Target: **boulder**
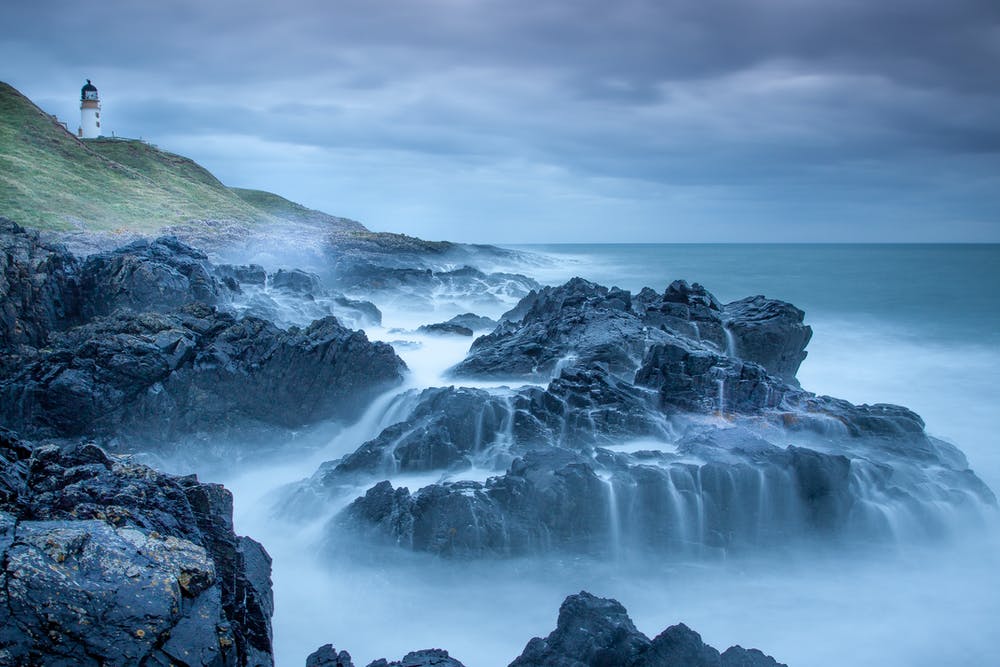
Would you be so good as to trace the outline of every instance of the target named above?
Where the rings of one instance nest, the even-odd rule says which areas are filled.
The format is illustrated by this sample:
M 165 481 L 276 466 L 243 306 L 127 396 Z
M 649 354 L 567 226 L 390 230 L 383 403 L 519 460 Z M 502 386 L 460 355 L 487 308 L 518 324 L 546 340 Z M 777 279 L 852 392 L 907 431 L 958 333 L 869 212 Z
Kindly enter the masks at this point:
M 81 285 L 82 307 L 85 319 L 109 314 L 120 308 L 135 312 L 165 312 L 184 305 L 196 303 L 213 305 L 227 302 L 232 294 L 230 288 L 216 277 L 206 255 L 172 237 L 161 237 L 152 241 L 140 240 L 112 251 L 96 254 L 87 258 L 81 269 Z
M 811 327 L 803 324 L 804 313 L 791 304 L 757 295 L 727 304 L 722 308 L 726 330 L 731 334 L 730 354 L 762 366 L 770 373 L 789 383 L 797 384 L 795 376 L 800 365 L 807 355 L 805 349 L 812 335 Z
M 34 447 L 8 432 L 0 433 L 0 480 L 16 480 L 17 493 L 0 496 L 0 584 L 0 658 L 9 665 L 190 664 L 218 666 L 268 666 L 273 664 L 270 621 L 272 607 L 269 557 L 258 543 L 232 533 L 232 496 L 219 485 L 203 484 L 193 477 L 174 477 L 108 455 L 94 445 L 82 444 L 62 450 L 54 446 Z
M 321 285 L 319 277 L 315 274 L 298 269 L 284 270 L 286 269 L 280 269 L 269 277 L 271 287 L 288 291 L 299 294 L 315 294 L 321 291 Z

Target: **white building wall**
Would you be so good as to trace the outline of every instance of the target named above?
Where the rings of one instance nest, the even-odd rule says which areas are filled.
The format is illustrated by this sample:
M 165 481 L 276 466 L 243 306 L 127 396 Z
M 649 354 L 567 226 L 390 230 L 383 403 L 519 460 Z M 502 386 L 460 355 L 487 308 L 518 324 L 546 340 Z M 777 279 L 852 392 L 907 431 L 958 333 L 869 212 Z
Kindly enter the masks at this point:
M 99 114 L 99 108 L 86 106 L 81 108 L 81 136 L 84 138 L 96 138 L 101 136 Z

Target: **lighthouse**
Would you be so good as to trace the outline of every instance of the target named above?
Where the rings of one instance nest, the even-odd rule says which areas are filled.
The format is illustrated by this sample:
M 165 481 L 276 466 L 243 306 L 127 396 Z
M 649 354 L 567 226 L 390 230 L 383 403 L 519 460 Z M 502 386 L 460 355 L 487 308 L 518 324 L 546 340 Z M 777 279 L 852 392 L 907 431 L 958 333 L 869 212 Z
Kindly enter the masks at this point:
M 88 78 L 86 83 L 81 90 L 81 124 L 77 134 L 81 138 L 98 138 L 101 134 L 101 130 L 100 111 L 101 107 L 97 89 Z

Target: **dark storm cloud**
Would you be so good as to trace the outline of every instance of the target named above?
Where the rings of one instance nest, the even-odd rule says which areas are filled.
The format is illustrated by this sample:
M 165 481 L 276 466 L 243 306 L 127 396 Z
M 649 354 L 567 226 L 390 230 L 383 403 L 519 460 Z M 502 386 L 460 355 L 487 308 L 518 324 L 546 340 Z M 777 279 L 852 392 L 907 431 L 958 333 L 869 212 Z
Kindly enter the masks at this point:
M 796 233 L 814 223 L 817 238 L 836 236 L 835 221 L 874 215 L 868 234 L 872 239 L 906 238 L 892 220 L 915 220 L 914 238 L 934 238 L 942 215 L 982 238 L 1000 238 L 1000 4 L 983 1 L 658 0 L 526 2 L 427 0 L 403 2 L 294 0 L 285 3 L 195 2 L 138 3 L 112 0 L 81 11 L 77 4 L 46 2 L 5 7 L 7 79 L 34 97 L 55 104 L 67 82 L 99 74 L 109 124 L 125 135 L 170 139 L 209 164 L 225 180 L 280 190 L 339 213 L 360 215 L 380 227 L 476 238 L 453 226 L 467 218 L 478 197 L 514 239 L 600 238 L 608 214 L 630 215 L 634 240 L 670 240 L 655 220 L 699 218 L 723 234 L 733 230 L 732 216 L 757 226 L 732 238 L 779 237 L 790 206 L 797 216 Z M 310 170 L 276 167 L 284 145 L 313 150 Z M 549 221 L 543 233 L 532 220 L 507 224 L 506 215 Z M 72 99 L 53 111 L 72 118 Z M 418 213 L 394 220 L 401 210 Z

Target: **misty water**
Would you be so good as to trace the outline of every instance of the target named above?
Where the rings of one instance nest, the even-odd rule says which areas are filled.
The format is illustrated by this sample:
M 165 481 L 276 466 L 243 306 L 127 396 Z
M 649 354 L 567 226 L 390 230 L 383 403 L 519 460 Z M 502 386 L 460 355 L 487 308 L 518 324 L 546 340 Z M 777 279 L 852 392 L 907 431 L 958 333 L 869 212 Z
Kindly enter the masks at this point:
M 324 508 L 322 515 L 308 522 L 289 521 L 274 509 L 286 485 L 312 475 L 321 463 L 344 456 L 407 413 L 413 389 L 451 384 L 441 373 L 464 357 L 471 340 L 417 335 L 410 330 L 469 310 L 496 318 L 515 302 L 469 305 L 451 295 L 439 300 L 432 312 L 374 300 L 383 311 L 383 326 L 366 329 L 370 338 L 392 342 L 411 370 L 406 386 L 375 400 L 359 423 L 345 426 L 328 425 L 282 445 L 284 453 L 275 460 L 240 463 L 227 470 L 200 469 L 203 478 L 222 482 L 234 492 L 236 530 L 262 542 L 273 557 L 275 650 L 278 665 L 299 665 L 322 642 L 350 651 L 358 664 L 432 646 L 445 648 L 470 667 L 507 665 L 531 637 L 551 632 L 562 598 L 581 589 L 622 601 L 640 630 L 651 636 L 682 620 L 719 649 L 734 644 L 758 647 L 793 666 L 1000 664 L 1000 647 L 991 633 L 1000 619 L 1000 531 L 995 513 L 987 516 L 987 526 L 950 541 L 828 548 L 818 546 L 745 556 L 673 560 L 641 558 L 619 547 L 603 560 L 556 556 L 467 562 L 420 555 L 319 547 L 326 520 L 371 484 Z M 1000 246 L 525 246 L 548 259 L 526 266 L 490 267 L 527 273 L 545 284 L 557 284 L 575 275 L 636 291 L 646 285 L 660 291 L 676 277 L 700 282 L 724 302 L 757 293 L 789 301 L 802 308 L 815 332 L 798 377 L 805 389 L 854 401 L 905 404 L 924 417 L 929 433 L 960 446 L 973 468 L 993 490 L 1000 489 L 1000 449 L 997 445 L 996 408 L 1000 401 Z M 392 477 L 412 490 L 443 479 L 441 473 Z M 473 469 L 450 479 L 483 479 L 497 471 Z M 623 450 L 667 444 L 622 442 Z M 612 485 L 608 506 L 616 510 Z

